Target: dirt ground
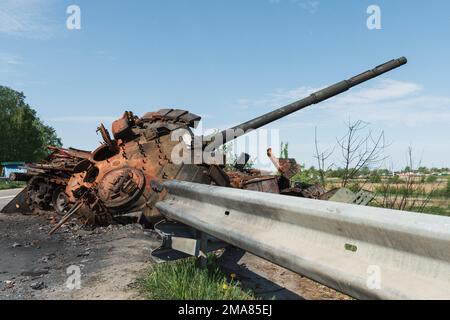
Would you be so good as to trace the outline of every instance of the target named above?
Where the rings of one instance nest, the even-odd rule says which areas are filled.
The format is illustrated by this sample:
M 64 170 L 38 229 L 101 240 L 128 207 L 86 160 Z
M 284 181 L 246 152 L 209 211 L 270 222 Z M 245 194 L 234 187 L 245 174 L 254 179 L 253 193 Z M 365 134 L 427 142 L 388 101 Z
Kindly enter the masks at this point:
M 127 299 L 138 298 L 137 294 L 133 288 L 134 281 L 148 265 L 152 248 L 157 247 L 159 243 L 155 237 L 146 233 L 140 225 L 117 226 L 97 229 L 92 231 L 62 229 L 55 235 L 49 237 L 48 232 L 52 226 L 46 219 L 37 216 L 11 215 L 0 215 L 0 299 Z M 66 285 L 69 278 L 73 271 L 67 270 L 71 266 L 79 266 L 81 273 L 81 289 L 70 290 Z
M 64 227 L 51 237 L 48 233 L 52 226 L 45 217 L 16 214 L 0 214 L 0 300 L 17 300 L 40 299 L 66 300 L 141 299 L 136 287 L 136 279 L 141 276 L 153 261 L 151 257 L 151 251 L 160 246 L 161 242 L 158 236 L 152 230 L 144 230 L 140 225 L 134 224 L 123 226 L 111 226 L 88 231 L 75 227 Z M 227 248 L 218 261 L 226 273 L 236 273 L 238 278 L 246 288 L 251 288 L 260 298 L 291 299 L 350 299 L 344 295 L 255 256 L 235 248 Z M 81 271 L 79 289 L 73 286 L 71 281 L 74 267 Z
M 222 269 L 230 274 L 235 273 L 238 279 L 245 287 L 250 289 L 259 297 L 263 299 L 292 300 L 350 300 L 353 299 L 332 289 L 315 282 L 265 260 L 237 248 L 228 248 L 219 260 Z

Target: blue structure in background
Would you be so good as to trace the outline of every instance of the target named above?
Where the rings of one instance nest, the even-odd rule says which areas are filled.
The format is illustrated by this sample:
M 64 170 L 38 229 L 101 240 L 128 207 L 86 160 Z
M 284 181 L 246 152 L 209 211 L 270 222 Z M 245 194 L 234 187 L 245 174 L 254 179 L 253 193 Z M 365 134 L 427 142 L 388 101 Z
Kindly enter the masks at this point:
M 0 178 L 7 179 L 9 179 L 11 173 L 25 173 L 28 171 L 23 167 L 25 163 L 21 162 L 2 162 L 1 164 L 0 162 L 1 170 Z

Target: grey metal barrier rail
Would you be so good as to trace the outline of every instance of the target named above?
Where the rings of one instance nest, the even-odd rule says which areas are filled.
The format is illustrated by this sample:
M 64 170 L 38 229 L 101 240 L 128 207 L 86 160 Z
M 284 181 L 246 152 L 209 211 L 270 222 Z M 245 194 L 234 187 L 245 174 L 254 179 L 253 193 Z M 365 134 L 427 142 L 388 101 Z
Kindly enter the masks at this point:
M 187 225 L 330 287 L 359 299 L 450 299 L 450 218 L 430 215 L 299 198 L 177 181 L 170 181 L 164 184 L 169 194 L 164 201 L 158 203 L 157 207 L 164 216 Z

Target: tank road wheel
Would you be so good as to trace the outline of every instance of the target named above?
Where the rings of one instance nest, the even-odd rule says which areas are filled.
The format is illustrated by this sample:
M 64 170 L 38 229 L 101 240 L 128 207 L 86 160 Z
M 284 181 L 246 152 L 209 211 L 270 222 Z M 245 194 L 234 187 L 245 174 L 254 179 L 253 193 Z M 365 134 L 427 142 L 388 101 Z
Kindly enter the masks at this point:
M 52 209 L 53 186 L 49 183 L 48 179 L 44 177 L 37 176 L 31 179 L 27 187 L 27 203 L 29 207 L 33 213 L 37 214 L 41 211 L 51 211 Z
M 70 207 L 69 206 L 69 201 L 68 197 L 65 192 L 65 188 L 61 187 L 57 187 L 54 191 L 52 197 L 52 204 L 53 208 L 58 214 L 62 215 L 69 211 Z

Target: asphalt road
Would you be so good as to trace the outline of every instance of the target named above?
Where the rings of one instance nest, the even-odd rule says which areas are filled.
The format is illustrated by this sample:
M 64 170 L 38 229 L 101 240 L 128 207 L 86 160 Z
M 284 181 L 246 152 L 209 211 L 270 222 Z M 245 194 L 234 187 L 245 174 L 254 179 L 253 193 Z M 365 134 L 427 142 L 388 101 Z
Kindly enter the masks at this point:
M 0 210 L 13 199 L 16 195 L 22 191 L 22 189 L 10 189 L 8 190 L 0 190 Z

